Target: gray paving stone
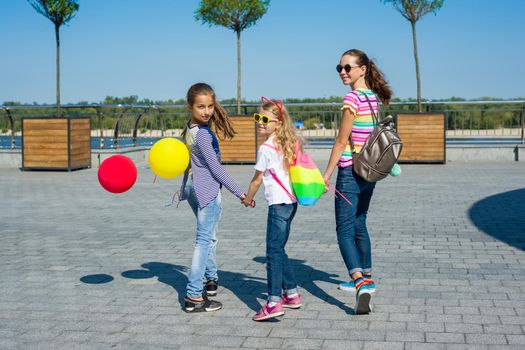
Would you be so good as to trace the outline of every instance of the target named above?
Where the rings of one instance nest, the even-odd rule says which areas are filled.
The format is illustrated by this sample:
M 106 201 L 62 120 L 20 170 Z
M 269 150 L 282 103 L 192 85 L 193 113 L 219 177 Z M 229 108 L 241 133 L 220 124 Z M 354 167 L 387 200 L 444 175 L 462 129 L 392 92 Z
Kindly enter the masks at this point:
M 478 344 L 472 345 L 474 344 L 447 344 L 446 347 L 447 350 L 487 350 L 490 348 L 486 345 L 482 345 Z
M 484 315 L 464 315 L 463 314 L 462 319 L 464 323 L 485 324 L 501 324 L 500 317 L 496 316 Z
M 13 169 L 0 169 L 0 186 L 4 191 L 0 207 L 0 296 L 0 349 L 208 349 L 211 343 L 218 348 L 373 349 L 466 349 L 522 349 L 525 332 L 525 252 L 502 236 L 493 237 L 482 228 L 491 225 L 506 234 L 516 227 L 525 227 L 525 219 L 517 216 L 512 223 L 499 223 L 488 208 L 478 227 L 468 214 L 472 207 L 499 194 L 525 188 L 525 163 L 456 163 L 444 165 L 403 165 L 403 175 L 398 178 L 388 178 L 377 185 L 368 218 L 372 238 L 377 292 L 373 297 L 374 313 L 355 317 L 353 313 L 355 294 L 337 290 L 337 284 L 348 279 L 336 241 L 332 197 L 323 197 L 314 208 L 299 207 L 287 248 L 296 270 L 304 305 L 301 310 L 290 310 L 276 322 L 255 323 L 250 318 L 265 299 L 266 283 L 264 233 L 266 205 L 262 193 L 257 194 L 257 210 L 247 210 L 225 191 L 217 252 L 221 285 L 217 299 L 223 302 L 224 309 L 213 314 L 193 315 L 184 313 L 180 303 L 185 292 L 186 275 L 195 233 L 195 220 L 185 202 L 179 208 L 163 206 L 179 185 L 180 179 L 159 181 L 153 185 L 150 169 L 139 164 L 139 177 L 133 189 L 121 195 L 112 195 L 102 190 L 96 179 L 96 169 L 71 172 L 23 172 Z M 247 185 L 253 174 L 252 166 L 230 165 L 228 169 L 239 183 Z M 111 280 L 97 279 L 96 275 L 109 275 Z M 318 164 L 324 168 L 325 158 Z
M 509 335 L 514 334 L 525 334 L 523 330 L 523 326 L 521 327 L 518 325 L 483 325 L 483 331 L 484 333 L 505 334 Z
M 445 327 L 444 323 L 432 322 L 433 323 L 413 322 L 408 322 L 407 325 L 407 331 L 411 331 L 432 332 L 443 332 L 445 331 Z
M 464 334 L 456 333 L 436 333 L 429 332 L 425 333 L 425 338 L 426 342 L 437 343 L 465 343 L 465 338 Z
M 498 334 L 465 334 L 466 338 L 466 343 L 473 344 L 484 344 L 488 345 L 495 344 L 507 344 L 507 341 L 504 335 Z
M 311 349 L 320 349 L 322 345 L 323 341 L 324 340 L 318 339 L 294 339 L 286 338 L 288 339 L 284 339 L 282 346 L 283 349 L 295 349 L 299 350 L 306 349 L 304 350 Z
M 525 335 L 515 335 L 507 334 L 506 337 L 508 341 L 509 344 L 514 345 L 520 345 L 525 346 Z
M 426 314 L 426 322 L 437 322 L 442 323 L 440 322 L 449 323 L 458 323 L 462 322 L 462 315 L 456 314 L 449 314 L 445 315 L 439 314 Z
M 404 348 L 404 343 L 400 342 L 391 341 L 385 342 L 369 341 L 365 341 L 363 345 L 363 349 L 384 350 L 403 350 Z
M 390 331 L 386 333 L 386 341 L 389 342 L 423 342 L 425 341 L 425 337 L 423 332 L 398 332 L 400 331 L 390 332 Z
M 417 343 L 413 342 L 415 343 L 405 343 L 405 350 L 446 350 L 446 344 L 440 343 Z
M 369 324 L 369 330 L 393 330 L 402 331 L 406 330 L 406 324 L 405 322 L 379 321 L 371 321 Z
M 483 328 L 482 326 L 477 324 L 457 323 L 445 323 L 445 331 L 451 333 L 483 333 Z
M 525 325 L 525 316 L 500 316 L 499 319 L 500 319 L 502 324 L 508 324 Z
M 284 342 L 284 339 L 278 338 L 256 337 L 248 337 L 242 344 L 243 349 L 244 348 L 253 348 L 276 349 L 280 349 Z

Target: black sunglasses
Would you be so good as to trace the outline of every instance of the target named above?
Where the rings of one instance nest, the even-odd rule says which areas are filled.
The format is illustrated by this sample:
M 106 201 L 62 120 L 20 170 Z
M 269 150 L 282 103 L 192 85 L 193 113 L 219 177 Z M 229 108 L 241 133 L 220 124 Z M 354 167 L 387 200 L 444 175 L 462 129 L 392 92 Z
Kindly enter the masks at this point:
M 343 66 L 342 67 L 339 63 L 336 67 L 337 72 L 340 73 L 341 73 L 343 69 L 344 69 L 346 73 L 349 73 L 351 70 L 351 68 L 356 68 L 359 66 L 353 66 L 353 67 L 348 64 L 346 64 Z

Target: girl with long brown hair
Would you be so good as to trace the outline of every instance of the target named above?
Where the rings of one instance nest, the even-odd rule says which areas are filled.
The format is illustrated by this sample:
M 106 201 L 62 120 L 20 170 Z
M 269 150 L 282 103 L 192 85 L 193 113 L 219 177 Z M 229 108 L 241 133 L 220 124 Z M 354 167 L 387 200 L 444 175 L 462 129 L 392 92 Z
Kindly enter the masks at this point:
M 246 197 L 242 190 L 221 165 L 219 144 L 215 134 L 219 134 L 224 138 L 230 138 L 234 136 L 235 132 L 226 112 L 216 99 L 215 92 L 208 84 L 198 83 L 190 87 L 187 94 L 188 109 L 191 115 L 189 122 L 182 135 L 190 151 L 191 167 L 185 173 L 181 190 L 181 200 L 187 199 L 197 219 L 197 230 L 195 247 L 188 275 L 188 282 L 185 300 L 185 311 L 190 312 L 206 312 L 219 310 L 223 304 L 207 297 L 217 295 L 218 281 L 216 257 L 217 230 L 222 211 L 221 200 L 221 186 L 225 187 L 233 194 L 242 200 Z

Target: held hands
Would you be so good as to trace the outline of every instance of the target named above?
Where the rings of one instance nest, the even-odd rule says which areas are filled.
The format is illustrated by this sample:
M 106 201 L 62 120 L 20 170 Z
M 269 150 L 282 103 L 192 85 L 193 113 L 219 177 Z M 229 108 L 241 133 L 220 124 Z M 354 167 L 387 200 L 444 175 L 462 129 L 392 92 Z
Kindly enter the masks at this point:
M 244 194 L 239 198 L 241 199 L 241 203 L 244 204 L 245 207 L 248 207 L 255 208 L 256 204 L 255 200 L 252 199 L 250 200 L 247 199 L 246 194 Z
M 255 208 L 256 204 L 255 200 L 252 200 L 249 202 L 245 200 L 243 200 L 243 205 L 244 203 L 245 207 L 248 207 Z

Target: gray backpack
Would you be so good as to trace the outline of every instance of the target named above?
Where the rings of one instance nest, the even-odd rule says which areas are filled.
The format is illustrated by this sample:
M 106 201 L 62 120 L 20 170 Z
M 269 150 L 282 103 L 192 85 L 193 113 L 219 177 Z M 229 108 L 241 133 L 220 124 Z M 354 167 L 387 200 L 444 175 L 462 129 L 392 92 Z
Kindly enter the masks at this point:
M 389 115 L 379 122 L 378 117 L 374 111 L 367 95 L 364 95 L 370 107 L 375 124 L 374 129 L 365 142 L 360 152 L 356 154 L 351 134 L 349 138 L 352 148 L 353 168 L 354 172 L 367 181 L 374 182 L 381 180 L 387 176 L 401 154 L 403 144 L 395 129 L 393 117 Z

